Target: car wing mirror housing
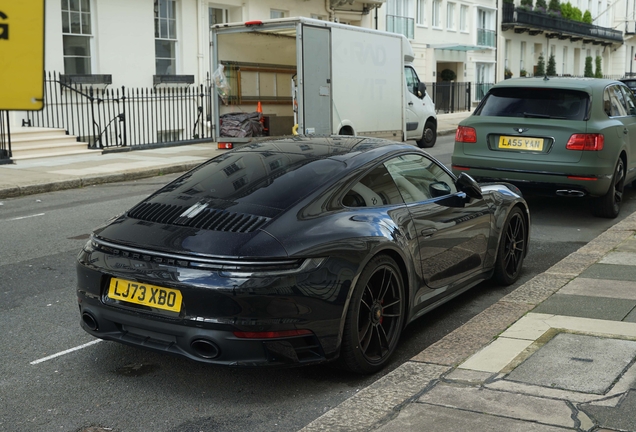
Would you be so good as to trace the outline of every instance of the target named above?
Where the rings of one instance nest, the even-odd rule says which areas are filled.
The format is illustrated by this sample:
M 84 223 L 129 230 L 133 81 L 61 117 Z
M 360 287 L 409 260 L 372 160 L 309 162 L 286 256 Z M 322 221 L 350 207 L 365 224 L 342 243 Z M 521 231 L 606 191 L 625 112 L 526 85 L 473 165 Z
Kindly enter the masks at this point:
M 426 84 L 422 82 L 420 82 L 419 81 L 417 91 L 418 89 L 418 96 L 423 99 L 426 94 Z
M 481 199 L 483 195 L 480 187 L 476 180 L 474 180 L 471 176 L 467 174 L 462 172 L 457 179 L 456 185 L 458 190 L 465 193 L 468 197 L 477 199 Z

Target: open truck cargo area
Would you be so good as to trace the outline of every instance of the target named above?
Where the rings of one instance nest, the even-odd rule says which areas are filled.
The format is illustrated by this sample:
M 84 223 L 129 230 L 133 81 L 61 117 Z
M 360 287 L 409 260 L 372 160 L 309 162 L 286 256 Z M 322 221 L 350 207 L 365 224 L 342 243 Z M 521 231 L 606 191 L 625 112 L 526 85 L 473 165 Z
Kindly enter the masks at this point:
M 381 137 L 400 141 L 416 140 L 421 147 L 431 147 L 435 143 L 437 122 L 433 103 L 412 66 L 413 52 L 408 40 L 401 35 L 307 18 L 287 18 L 274 20 L 215 25 L 212 31 L 213 70 L 218 71 L 221 66 L 228 85 L 215 100 L 214 137 L 219 142 L 247 142 L 255 135 L 248 131 L 246 136 L 228 127 L 227 119 L 237 115 L 262 111 L 262 134 L 255 136 L 314 135 L 348 135 Z

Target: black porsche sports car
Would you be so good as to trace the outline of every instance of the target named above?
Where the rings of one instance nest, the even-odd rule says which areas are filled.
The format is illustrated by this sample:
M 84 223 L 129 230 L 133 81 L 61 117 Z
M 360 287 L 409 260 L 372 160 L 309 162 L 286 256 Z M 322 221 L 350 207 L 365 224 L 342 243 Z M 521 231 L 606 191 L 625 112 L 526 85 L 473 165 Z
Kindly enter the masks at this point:
M 383 367 L 394 350 L 405 325 L 480 282 L 492 277 L 502 284 L 512 284 L 519 276 L 528 247 L 530 214 L 523 198 L 515 186 L 504 184 L 479 185 L 465 173 L 456 178 L 448 169 L 415 146 L 370 138 L 348 137 L 297 137 L 253 144 L 222 154 L 182 176 L 95 231 L 77 258 L 78 297 L 82 329 L 97 337 L 216 364 L 242 366 L 309 364 L 338 359 L 345 368 L 367 374 Z

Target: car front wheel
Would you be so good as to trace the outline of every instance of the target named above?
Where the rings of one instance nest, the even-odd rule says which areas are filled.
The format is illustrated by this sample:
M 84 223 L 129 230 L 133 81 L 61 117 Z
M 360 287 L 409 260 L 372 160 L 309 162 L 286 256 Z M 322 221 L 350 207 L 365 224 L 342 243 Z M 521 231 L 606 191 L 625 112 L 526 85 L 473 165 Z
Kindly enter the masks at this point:
M 399 267 L 393 259 L 385 255 L 379 255 L 371 260 L 364 269 L 354 289 L 347 312 L 340 355 L 340 362 L 343 367 L 357 373 L 373 373 L 384 367 L 396 347 L 403 327 L 405 307 L 404 285 Z
M 614 172 L 609 190 L 604 196 L 597 198 L 593 200 L 591 209 L 594 216 L 608 218 L 614 218 L 618 216 L 622 202 L 624 188 L 625 172 L 623 160 L 619 158 Z

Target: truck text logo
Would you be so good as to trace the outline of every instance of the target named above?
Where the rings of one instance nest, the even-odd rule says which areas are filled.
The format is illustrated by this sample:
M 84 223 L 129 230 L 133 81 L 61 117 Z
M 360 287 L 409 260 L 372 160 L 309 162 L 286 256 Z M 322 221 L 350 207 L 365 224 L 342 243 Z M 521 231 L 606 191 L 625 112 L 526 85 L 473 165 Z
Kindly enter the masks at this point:
M 5 39 L 3 40 L 8 40 L 9 38 L 9 25 L 5 23 L 0 23 L 0 40 Z M 0 20 L 5 20 L 8 18 L 7 15 L 0 11 Z

